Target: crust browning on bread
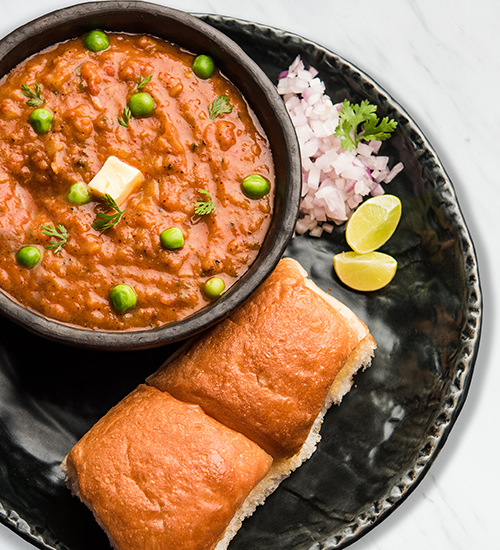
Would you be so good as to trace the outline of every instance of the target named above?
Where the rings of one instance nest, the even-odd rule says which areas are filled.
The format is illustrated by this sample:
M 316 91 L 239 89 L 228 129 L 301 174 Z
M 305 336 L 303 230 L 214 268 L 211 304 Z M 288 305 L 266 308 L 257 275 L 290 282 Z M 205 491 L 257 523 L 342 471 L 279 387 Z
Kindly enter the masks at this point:
M 169 361 L 154 375 L 146 379 L 148 383 L 184 401 L 199 404 L 209 415 L 253 440 L 276 459 L 290 458 L 300 450 L 308 435 L 334 380 L 362 339 L 368 335 L 368 329 L 348 308 L 322 291 L 309 279 L 300 265 L 292 259 L 283 259 L 275 271 L 251 299 L 233 314 L 210 330 L 188 350 Z
M 285 479 L 304 462 L 311 457 L 321 439 L 320 432 L 325 415 L 332 404 L 339 405 L 344 395 L 351 389 L 354 374 L 360 370 L 363 370 L 370 365 L 376 345 L 371 335 L 367 334 L 351 353 L 343 367 L 337 375 L 323 404 L 321 411 L 316 418 L 304 444 L 295 455 L 287 459 L 275 460 L 266 476 L 253 490 L 233 518 L 224 535 L 215 550 L 225 550 L 247 517 L 251 516 L 257 507 L 263 504 L 268 496 L 277 489 L 281 482 Z
M 71 450 L 65 462 L 70 486 L 91 509 L 114 545 L 121 550 L 148 550 L 156 548 L 163 550 L 213 550 L 231 519 L 254 487 L 266 474 L 273 460 L 256 444 L 204 414 L 198 406 L 180 402 L 167 393 L 142 384 L 124 399 L 94 426 Z

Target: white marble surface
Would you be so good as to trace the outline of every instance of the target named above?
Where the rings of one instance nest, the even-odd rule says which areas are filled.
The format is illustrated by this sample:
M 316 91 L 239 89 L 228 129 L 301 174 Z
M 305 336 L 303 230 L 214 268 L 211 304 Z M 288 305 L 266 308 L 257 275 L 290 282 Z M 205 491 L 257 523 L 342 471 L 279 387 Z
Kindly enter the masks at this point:
M 254 0 L 242 2 L 227 0 L 156 0 L 162 4 L 194 12 L 215 13 L 254 21 L 294 32 L 314 41 L 343 56 L 368 73 L 405 108 L 430 140 L 454 183 L 460 203 L 476 246 L 484 295 L 484 327 L 481 345 L 469 397 L 447 443 L 427 476 L 405 503 L 385 521 L 353 546 L 357 550 L 494 550 L 500 548 L 497 532 L 498 460 L 500 452 L 498 393 L 500 385 L 500 369 L 492 349 L 497 328 L 499 295 L 494 289 L 494 281 L 500 270 L 500 181 L 495 163 L 500 157 L 498 150 L 500 67 L 498 51 L 498 27 L 500 23 L 500 3 L 496 0 L 349 0 L 314 0 L 310 2 L 295 0 Z M 76 3 L 59 0 L 1 0 L 0 37 L 29 20 L 49 11 Z M 29 550 L 34 547 L 0 524 L 0 549 L 5 550 Z

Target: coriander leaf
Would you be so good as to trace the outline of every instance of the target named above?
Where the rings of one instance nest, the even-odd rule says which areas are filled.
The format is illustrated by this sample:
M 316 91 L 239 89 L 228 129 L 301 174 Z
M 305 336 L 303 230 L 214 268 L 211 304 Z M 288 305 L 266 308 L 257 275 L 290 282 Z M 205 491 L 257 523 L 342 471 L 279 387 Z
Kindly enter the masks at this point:
M 339 114 L 341 121 L 335 133 L 336 136 L 341 138 L 341 144 L 344 149 L 351 150 L 355 148 L 359 142 L 358 133 L 358 126 L 373 116 L 376 110 L 376 106 L 372 105 L 366 100 L 362 101 L 360 105 L 356 104 L 351 104 L 348 100 L 344 100 L 341 110 Z
M 30 106 L 38 107 L 44 103 L 44 101 L 41 97 L 41 88 L 39 84 L 35 82 L 34 93 L 30 88 L 30 87 L 24 84 L 21 85 L 22 92 L 26 97 L 31 98 L 25 103 Z
M 391 134 L 397 126 L 397 122 L 393 120 L 389 120 L 389 117 L 384 117 L 380 123 L 378 118 L 374 117 L 366 122 L 364 126 L 364 131 L 360 137 L 362 139 L 366 141 L 377 140 L 383 141 L 391 137 Z
M 111 214 L 105 214 L 101 212 L 98 213 L 97 216 L 92 225 L 92 228 L 102 233 L 106 230 L 117 224 L 123 214 L 124 214 L 125 210 L 121 211 L 116 202 L 109 194 L 104 194 L 103 200 L 107 206 L 115 210 L 115 213 Z
M 195 214 L 202 216 L 216 211 L 216 207 L 209 193 L 205 190 L 199 188 L 199 192 L 204 194 L 208 196 L 208 201 L 200 201 L 196 202 L 195 207 Z
M 351 151 L 356 148 L 360 140 L 369 141 L 376 139 L 379 140 L 384 140 L 389 138 L 391 133 L 397 126 L 397 122 L 386 117 L 380 122 L 376 114 L 377 106 L 370 104 L 368 100 L 364 100 L 359 104 L 351 104 L 348 100 L 344 100 L 339 114 L 340 120 L 334 135 L 341 138 L 341 144 L 344 149 Z M 363 130 L 358 130 L 359 125 L 363 125 Z
M 153 77 L 153 75 L 149 75 L 149 76 L 143 79 L 140 75 L 137 81 L 137 90 L 139 90 L 143 88 L 150 82 Z
M 123 111 L 123 117 L 118 117 L 118 120 L 119 124 L 125 127 L 128 127 L 128 124 L 131 117 L 131 112 L 130 107 L 126 106 Z
M 212 104 L 209 104 L 208 109 L 211 121 L 222 114 L 231 112 L 233 108 L 229 103 L 228 97 L 224 95 L 225 96 L 220 96 L 215 99 Z
M 338 125 L 334 135 L 341 138 L 341 145 L 344 150 L 348 151 L 352 151 L 356 146 L 356 142 L 355 142 L 351 132 L 352 126 L 348 121 L 341 121 Z
M 67 231 L 64 225 L 60 224 L 57 225 L 57 230 L 52 224 L 48 225 L 41 224 L 43 234 L 47 236 L 54 237 L 60 241 L 52 241 L 48 244 L 44 248 L 52 250 L 56 253 L 60 251 L 64 245 L 68 242 L 69 236 Z

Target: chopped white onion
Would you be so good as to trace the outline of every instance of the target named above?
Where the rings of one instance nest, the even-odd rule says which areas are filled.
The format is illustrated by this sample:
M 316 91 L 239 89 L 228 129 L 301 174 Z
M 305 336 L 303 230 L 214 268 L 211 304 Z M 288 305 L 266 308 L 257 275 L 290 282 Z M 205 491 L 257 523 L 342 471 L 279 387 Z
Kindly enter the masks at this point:
M 333 135 L 339 123 L 339 112 L 341 104 L 334 104 L 325 92 L 325 85 L 318 77 L 318 71 L 312 67 L 306 68 L 298 55 L 287 71 L 283 71 L 279 76 L 277 89 L 282 96 L 296 131 L 300 147 L 302 164 L 302 199 L 300 207 L 300 215 L 296 228 L 296 234 L 302 234 L 308 231 L 310 235 L 320 237 L 323 231 L 330 233 L 333 229 L 332 223 L 339 225 L 347 221 L 353 212 L 367 195 L 376 196 L 385 193 L 381 183 L 388 183 L 404 168 L 401 162 L 389 170 L 387 156 L 377 156 L 381 145 L 381 141 L 360 142 L 354 151 L 345 151 L 341 146 L 339 138 Z

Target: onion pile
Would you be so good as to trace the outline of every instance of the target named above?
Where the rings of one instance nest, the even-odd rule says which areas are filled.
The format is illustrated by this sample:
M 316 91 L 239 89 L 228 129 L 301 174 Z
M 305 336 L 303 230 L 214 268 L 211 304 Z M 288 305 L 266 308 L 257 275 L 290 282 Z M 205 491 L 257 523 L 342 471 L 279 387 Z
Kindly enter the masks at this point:
M 334 104 L 325 91 L 325 85 L 318 77 L 318 71 L 312 67 L 306 69 L 299 55 L 287 70 L 280 74 L 277 88 L 284 101 L 297 133 L 301 153 L 302 167 L 302 195 L 299 218 L 296 228 L 298 235 L 308 231 L 311 236 L 321 236 L 323 231 L 331 232 L 335 224 L 340 225 L 347 221 L 366 195 L 376 196 L 385 193 L 381 183 L 389 183 L 403 168 L 403 163 L 398 163 L 390 170 L 388 166 L 389 157 L 377 155 L 381 145 L 381 141 L 360 142 L 354 151 L 347 151 L 341 147 L 340 138 L 333 135 L 339 123 L 339 113 L 342 103 Z

